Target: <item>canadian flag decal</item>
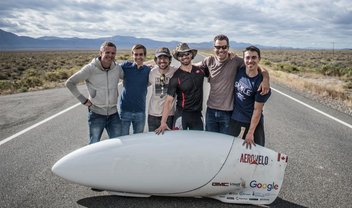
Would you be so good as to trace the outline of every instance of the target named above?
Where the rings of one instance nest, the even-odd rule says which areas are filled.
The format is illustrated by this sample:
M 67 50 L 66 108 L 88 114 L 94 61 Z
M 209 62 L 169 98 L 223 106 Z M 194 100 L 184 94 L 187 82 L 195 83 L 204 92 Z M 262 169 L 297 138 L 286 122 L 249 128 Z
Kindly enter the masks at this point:
M 281 153 L 278 153 L 278 161 L 285 161 L 287 164 L 288 158 L 288 156 Z

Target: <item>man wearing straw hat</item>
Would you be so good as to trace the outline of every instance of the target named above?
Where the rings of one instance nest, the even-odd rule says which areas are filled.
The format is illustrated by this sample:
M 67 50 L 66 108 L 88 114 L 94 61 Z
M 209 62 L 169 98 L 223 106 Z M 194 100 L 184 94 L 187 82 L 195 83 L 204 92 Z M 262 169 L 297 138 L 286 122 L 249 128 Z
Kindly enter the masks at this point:
M 170 127 L 166 124 L 169 112 L 172 107 L 172 103 L 176 95 L 177 95 L 175 118 L 176 125 L 181 119 L 181 125 L 182 129 L 197 130 L 203 130 L 203 124 L 201 110 L 202 112 L 203 94 L 203 83 L 205 74 L 203 70 L 196 66 L 192 65 L 192 61 L 197 53 L 197 49 L 192 49 L 185 43 L 180 43 L 173 52 L 173 56 L 176 60 L 180 61 L 181 65 L 170 80 L 169 83 L 166 100 L 164 104 L 162 117 L 160 126 L 154 131 L 158 134 L 163 133 L 166 129 L 170 130 Z

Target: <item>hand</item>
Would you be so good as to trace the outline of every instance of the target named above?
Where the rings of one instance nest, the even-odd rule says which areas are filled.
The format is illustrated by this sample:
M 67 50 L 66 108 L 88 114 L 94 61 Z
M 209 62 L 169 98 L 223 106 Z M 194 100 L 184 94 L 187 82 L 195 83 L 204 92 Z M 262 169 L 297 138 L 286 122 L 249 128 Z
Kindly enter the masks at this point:
M 230 60 L 231 59 L 233 59 L 238 56 L 234 53 L 235 52 L 230 51 L 228 52 Z
M 259 89 L 257 90 L 262 92 L 259 94 L 264 95 L 268 93 L 269 93 L 270 88 L 270 84 L 267 82 L 262 82 L 258 88 Z
M 164 134 L 164 131 L 167 130 L 171 130 L 167 125 L 166 123 L 161 123 L 161 124 L 155 131 L 155 132 L 157 135 L 161 134 L 159 133 Z
M 86 103 L 84 105 L 88 107 L 92 106 L 93 105 L 91 101 L 88 99 Z
M 249 146 L 250 150 L 252 146 L 252 143 L 255 147 L 256 145 L 254 141 L 254 137 L 253 134 L 249 134 L 247 133 L 245 140 L 243 143 L 244 146 L 246 143 L 246 148 L 247 150 Z

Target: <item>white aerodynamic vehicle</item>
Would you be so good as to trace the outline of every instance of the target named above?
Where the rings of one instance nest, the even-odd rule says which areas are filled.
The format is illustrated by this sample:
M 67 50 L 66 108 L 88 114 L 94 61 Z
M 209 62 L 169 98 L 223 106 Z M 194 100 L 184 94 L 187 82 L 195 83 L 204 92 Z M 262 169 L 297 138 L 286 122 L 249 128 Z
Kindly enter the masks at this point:
M 238 138 L 222 134 L 203 131 L 168 131 L 161 135 L 157 135 L 153 132 L 137 134 L 106 140 L 83 147 L 67 155 L 61 159 L 52 167 L 52 171 L 57 175 L 69 181 L 86 186 L 108 191 L 114 194 L 125 196 L 148 197 L 152 195 L 182 197 L 209 197 L 228 203 L 255 204 L 270 204 L 276 199 L 282 186 L 286 166 L 288 158 L 285 154 L 282 154 L 258 145 L 248 149 L 243 145 L 243 140 Z

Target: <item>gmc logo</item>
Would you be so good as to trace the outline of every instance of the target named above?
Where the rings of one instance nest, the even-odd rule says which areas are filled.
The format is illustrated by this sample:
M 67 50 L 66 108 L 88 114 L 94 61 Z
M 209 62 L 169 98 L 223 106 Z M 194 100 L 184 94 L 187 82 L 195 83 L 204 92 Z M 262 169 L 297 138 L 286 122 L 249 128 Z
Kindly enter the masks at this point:
M 212 186 L 229 186 L 229 183 L 225 182 L 214 182 L 213 181 Z

